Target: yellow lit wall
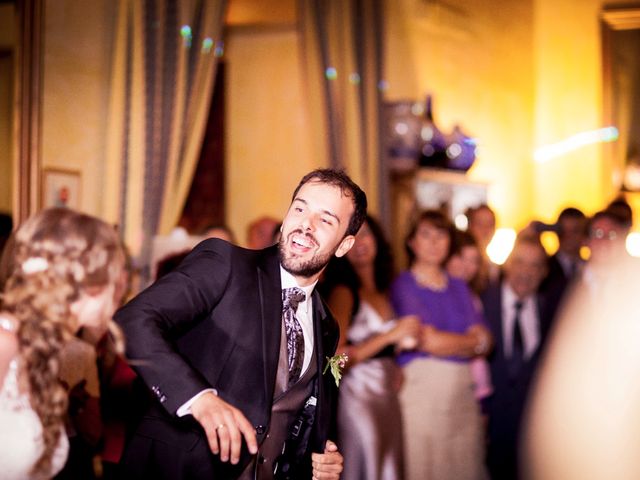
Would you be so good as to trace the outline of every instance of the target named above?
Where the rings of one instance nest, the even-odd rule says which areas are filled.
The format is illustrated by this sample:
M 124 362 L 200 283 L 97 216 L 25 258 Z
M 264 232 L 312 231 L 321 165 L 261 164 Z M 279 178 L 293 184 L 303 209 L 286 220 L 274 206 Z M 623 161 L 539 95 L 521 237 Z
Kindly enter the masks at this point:
M 603 85 L 599 14 L 605 2 L 601 0 L 535 0 L 535 62 L 536 98 L 534 147 L 556 142 L 577 133 L 603 127 L 602 97 Z M 534 178 L 535 200 L 534 215 L 546 221 L 554 220 L 561 209 L 567 206 L 577 206 L 590 215 L 604 206 L 618 194 L 614 178 L 616 169 L 605 154 L 605 145 L 595 144 L 579 149 L 545 163 L 536 165 Z M 615 2 L 620 6 L 626 2 Z
M 115 2 L 108 0 L 97 0 L 89 2 L 81 0 L 47 0 L 45 8 L 44 74 L 42 138 L 42 163 L 44 168 L 59 168 L 77 171 L 81 174 L 81 209 L 91 214 L 101 214 L 103 202 L 109 202 L 102 196 L 104 171 L 108 97 L 109 93 L 109 72 Z
M 13 77 L 13 64 L 15 60 L 15 55 L 13 51 L 15 46 L 14 6 L 10 4 L 2 4 L 0 8 L 0 52 L 0 212 L 12 212 L 12 158 L 13 154 L 12 139 Z
M 559 0 L 537 0 L 535 17 L 536 105 L 534 147 L 557 142 L 579 132 L 602 127 L 602 98 L 601 63 L 598 15 L 601 1 L 583 0 L 577 9 L 575 1 Z M 534 179 L 535 197 L 534 215 L 545 221 L 554 220 L 562 207 L 572 205 L 591 213 L 599 208 L 611 193 L 610 170 L 603 163 L 601 144 L 584 147 L 536 166 Z
M 478 159 L 469 173 L 470 179 L 489 183 L 489 204 L 497 210 L 499 225 L 521 227 L 533 208 L 534 194 L 532 181 L 533 169 L 531 158 L 534 90 L 533 37 L 533 3 L 525 1 L 488 2 L 481 0 L 459 0 L 447 2 L 425 2 L 418 0 L 391 0 L 386 3 L 386 75 L 389 85 L 386 100 L 421 99 L 429 92 L 434 96 L 434 114 L 437 125 L 447 133 L 458 122 L 467 134 L 476 137 L 479 143 Z
M 227 36 L 225 58 L 226 64 L 226 153 L 226 216 L 240 243 L 245 243 L 247 225 L 258 216 L 267 215 L 282 219 L 289 205 L 291 193 L 301 177 L 310 170 L 325 165 L 313 152 L 307 111 L 303 94 L 301 65 L 295 28 L 244 28 L 230 29 Z

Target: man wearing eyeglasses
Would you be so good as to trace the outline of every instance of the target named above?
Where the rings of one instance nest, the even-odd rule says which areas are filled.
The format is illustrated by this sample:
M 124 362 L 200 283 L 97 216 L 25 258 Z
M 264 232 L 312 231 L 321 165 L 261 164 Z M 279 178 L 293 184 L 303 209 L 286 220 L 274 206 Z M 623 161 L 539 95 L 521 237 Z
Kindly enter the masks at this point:
M 597 295 L 606 276 L 608 269 L 615 261 L 622 260 L 628 255 L 625 248 L 625 243 L 629 228 L 627 222 L 611 210 L 605 209 L 594 214 L 589 222 L 587 247 L 591 250 L 589 260 L 583 270 L 582 277 L 583 284 L 592 294 Z

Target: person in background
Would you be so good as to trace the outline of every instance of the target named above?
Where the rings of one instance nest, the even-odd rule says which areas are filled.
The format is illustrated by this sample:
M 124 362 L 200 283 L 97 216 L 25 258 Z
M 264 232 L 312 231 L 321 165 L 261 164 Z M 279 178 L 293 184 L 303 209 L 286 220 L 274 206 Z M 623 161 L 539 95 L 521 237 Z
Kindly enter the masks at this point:
M 479 300 L 478 296 L 481 291 L 481 287 L 478 276 L 482 262 L 482 253 L 474 237 L 467 231 L 454 230 L 451 253 L 446 265 L 447 272 L 452 276 L 464 280 L 468 285 L 474 295 L 474 299 Z
M 477 281 L 478 287 L 481 292 L 489 283 L 497 281 L 500 275 L 500 268 L 490 260 L 487 253 L 487 248 L 495 233 L 496 227 L 496 217 L 494 211 L 486 204 L 482 204 L 475 207 L 467 209 L 465 213 L 468 223 L 467 230 L 474 238 L 482 255 L 482 262 Z
M 58 480 L 73 480 L 81 478 L 87 480 L 97 478 L 95 467 L 98 458 L 99 446 L 103 439 L 103 424 L 100 409 L 100 384 L 98 375 L 96 350 L 92 344 L 76 337 L 66 344 L 60 355 L 60 363 L 59 378 L 69 393 L 69 402 L 66 423 L 66 432 L 69 439 L 69 456 L 63 469 L 53 479 Z M 82 329 L 77 336 L 82 337 Z
M 407 235 L 405 244 L 409 258 L 410 269 L 400 274 L 391 287 L 392 304 L 398 315 L 418 315 L 422 324 L 422 335 L 416 351 L 400 353 L 398 359 L 406 378 L 400 395 L 402 409 L 407 480 L 475 480 L 485 478 L 484 457 L 484 438 L 479 406 L 474 397 L 469 360 L 477 356 L 489 354 L 492 342 L 491 336 L 474 304 L 470 290 L 464 281 L 447 275 L 445 267 L 451 251 L 454 226 L 440 211 L 427 211 L 420 214 Z
M 92 458 L 95 477 L 105 480 L 119 480 L 118 466 L 124 447 L 127 429 L 140 414 L 145 403 L 139 400 L 140 396 L 135 394 L 136 388 L 143 388 L 139 383 L 135 374 L 128 364 L 123 352 L 118 348 L 118 339 L 102 325 L 84 327 L 78 335 L 91 348 L 94 368 L 87 368 L 86 378 L 97 375 L 99 393 L 95 395 L 94 381 L 87 381 L 79 391 L 77 406 L 69 405 L 71 413 L 75 409 L 83 435 L 92 446 L 90 432 L 98 430 L 89 428 L 92 424 L 100 427 L 102 433 L 97 444 L 97 454 Z M 130 295 L 134 273 L 132 258 L 123 244 L 125 255 L 125 267 L 122 273 L 121 285 L 122 295 L 116 302 L 120 307 Z M 71 479 L 83 478 L 92 479 L 89 473 L 69 475 Z M 99 412 L 95 413 L 92 400 L 99 396 Z M 87 401 L 92 401 L 87 409 Z
M 558 250 L 549 260 L 548 273 L 540 287 L 542 292 L 547 292 L 560 298 L 563 294 L 568 284 L 579 276 L 585 263 L 581 256 L 581 248 L 585 245 L 587 238 L 587 219 L 582 211 L 573 207 L 568 207 L 561 211 L 555 224 L 551 227 L 557 234 L 559 243 Z M 538 223 L 537 234 L 546 229 L 543 225 Z
M 467 230 L 475 239 L 481 251 L 485 251 L 492 238 L 495 233 L 496 227 L 496 217 L 494 211 L 486 204 L 481 204 L 467 210 L 466 215 L 468 222 Z
M 1 255 L 5 245 L 10 236 L 13 229 L 13 221 L 12 216 L 8 213 L 0 212 L 0 255 Z
M 482 255 L 473 237 L 469 232 L 456 230 L 451 253 L 446 265 L 447 272 L 451 277 L 462 279 L 470 288 L 475 308 L 481 313 L 483 308 L 479 295 L 480 291 L 479 278 L 479 273 L 482 262 Z M 470 366 L 474 383 L 475 398 L 484 406 L 483 402 L 493 391 L 488 364 L 486 358 L 482 356 L 471 359 Z
M 589 259 L 583 268 L 576 289 L 584 288 L 591 294 L 584 296 L 593 302 L 597 302 L 602 288 L 606 283 L 606 278 L 609 274 L 609 266 L 615 263 L 623 262 L 630 258 L 626 250 L 625 243 L 628 227 L 627 221 L 611 210 L 605 209 L 594 214 L 589 221 L 587 228 L 588 236 L 587 245 L 590 251 Z
M 231 229 L 227 225 L 223 224 L 213 224 L 209 225 L 202 230 L 202 237 L 207 238 L 219 238 L 224 240 L 230 243 L 236 243 L 235 235 Z
M 50 478 L 62 468 L 67 457 L 68 443 L 64 430 L 64 419 L 67 412 L 67 393 L 58 379 L 61 352 L 81 327 L 103 325 L 117 335 L 121 346 L 122 338 L 111 319 L 118 298 L 121 294 L 119 281 L 124 264 L 124 256 L 115 230 L 102 221 L 66 208 L 53 208 L 44 210 L 26 221 L 9 241 L 3 257 L 1 277 L 5 280 L 0 317 L 0 443 L 0 462 L 3 479 Z
M 489 286 L 482 294 L 484 313 L 495 341 L 495 348 L 488 358 L 493 386 L 493 394 L 485 401 L 489 418 L 487 464 L 493 480 L 519 479 L 518 464 L 519 439 L 524 408 L 528 399 L 529 389 L 555 313 L 556 302 L 549 304 L 539 290 L 539 286 L 547 271 L 547 255 L 537 236 L 520 235 L 515 242 L 513 249 L 504 266 L 504 279 Z
M 574 289 L 557 319 L 533 387 L 526 422 L 523 467 L 528 480 L 560 479 L 567 480 L 640 479 L 640 457 L 637 452 L 640 441 L 640 350 L 637 345 L 640 334 L 640 298 L 637 287 L 640 274 L 638 258 L 612 258 L 601 268 L 605 269 L 596 300 L 592 301 L 589 289 Z
M 338 407 L 338 443 L 344 456 L 343 480 L 400 480 L 404 478 L 403 465 L 403 444 L 401 410 L 397 395 L 401 382 L 401 373 L 395 361 L 395 353 L 401 349 L 416 347 L 420 331 L 420 321 L 414 316 L 396 318 L 387 294 L 394 273 L 390 248 L 378 223 L 369 215 L 358 233 L 353 247 L 345 257 L 332 259 L 325 272 L 322 288 L 327 292 L 328 303 L 343 332 L 336 352 L 348 354 L 347 370 L 340 384 Z
M 280 221 L 274 218 L 268 216 L 264 216 L 256 219 L 249 224 L 247 231 L 247 248 L 254 249 L 261 249 L 266 248 L 274 244 L 273 240 L 274 236 L 274 232 L 280 223 Z
M 633 211 L 631 207 L 624 197 L 620 196 L 611 201 L 607 206 L 605 210 L 611 213 L 616 216 L 619 222 L 622 226 L 625 232 L 625 236 L 628 233 L 633 225 Z

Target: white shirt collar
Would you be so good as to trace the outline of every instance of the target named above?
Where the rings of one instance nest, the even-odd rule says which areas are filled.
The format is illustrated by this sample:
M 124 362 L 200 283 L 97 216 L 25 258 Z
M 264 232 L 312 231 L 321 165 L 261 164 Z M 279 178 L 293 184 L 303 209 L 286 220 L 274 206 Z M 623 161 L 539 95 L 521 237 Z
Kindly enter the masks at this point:
M 302 289 L 305 293 L 306 299 L 310 298 L 310 294 L 311 295 L 317 283 L 317 279 L 315 282 L 308 286 L 303 287 L 298 285 L 293 275 L 287 271 L 280 264 L 281 282 L 281 289 L 288 288 L 297 287 Z
M 503 300 L 504 298 L 503 304 L 509 306 L 511 309 L 519 298 L 507 282 L 505 281 L 503 284 L 502 288 Z M 534 294 L 528 296 L 523 299 L 519 299 L 522 301 L 523 307 L 534 300 Z

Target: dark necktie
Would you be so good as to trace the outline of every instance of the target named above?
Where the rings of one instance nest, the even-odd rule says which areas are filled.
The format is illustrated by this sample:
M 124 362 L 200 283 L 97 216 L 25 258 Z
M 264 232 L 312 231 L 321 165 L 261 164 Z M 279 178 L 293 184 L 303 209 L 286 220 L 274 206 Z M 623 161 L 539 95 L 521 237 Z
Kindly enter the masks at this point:
M 299 379 L 302 369 L 304 358 L 304 338 L 301 326 L 296 316 L 296 311 L 299 303 L 305 300 L 305 292 L 297 287 L 282 289 L 283 313 L 282 313 L 286 331 L 289 372 L 288 388 L 290 387 Z
M 524 362 L 525 355 L 523 336 L 521 322 L 521 314 L 523 303 L 521 300 L 517 300 L 514 304 L 514 319 L 513 326 L 512 347 L 510 363 L 510 375 L 511 379 L 516 379 Z

